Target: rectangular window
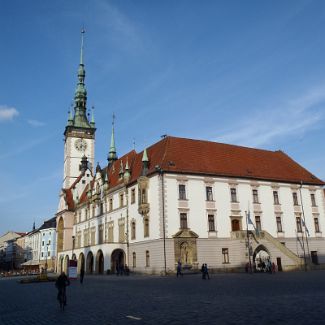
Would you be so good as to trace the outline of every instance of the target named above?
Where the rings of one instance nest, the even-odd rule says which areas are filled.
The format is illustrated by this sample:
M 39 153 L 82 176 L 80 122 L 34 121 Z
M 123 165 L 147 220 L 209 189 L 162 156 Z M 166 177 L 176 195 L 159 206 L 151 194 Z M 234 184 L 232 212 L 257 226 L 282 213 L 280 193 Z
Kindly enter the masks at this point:
M 186 196 L 185 185 L 181 184 L 179 184 L 179 200 L 186 200 Z
M 112 211 L 113 209 L 113 199 L 111 198 L 109 198 L 109 211 Z
M 98 243 L 101 244 L 103 243 L 103 232 L 104 228 L 103 225 L 99 225 L 98 228 Z
M 255 216 L 255 222 L 256 228 L 259 232 L 260 231 L 262 230 L 261 225 L 261 221 L 260 216 Z
M 93 227 L 91 229 L 91 239 L 90 237 L 91 241 L 91 245 L 95 245 L 95 241 L 96 229 L 97 228 Z
M 123 207 L 124 200 L 124 196 L 123 193 L 120 193 L 119 197 L 120 201 L 120 207 Z
M 149 217 L 145 217 L 144 220 L 144 237 L 149 237 Z
M 301 218 L 300 217 L 296 217 L 296 222 L 297 232 L 301 232 L 300 233 L 302 232 L 302 227 Z
M 279 202 L 278 191 L 273 191 L 274 205 L 279 205 Z
M 315 195 L 313 192 L 311 195 L 311 202 L 313 207 L 314 207 L 318 206 L 316 204 Z
M 231 188 L 231 202 L 237 202 L 237 197 L 236 188 Z
M 208 221 L 209 231 L 215 231 L 215 219 L 214 215 L 208 215 Z
M 42 241 L 42 246 L 44 246 L 44 241 Z
M 142 189 L 141 192 L 141 199 L 140 201 L 142 204 L 146 204 L 147 202 L 147 193 L 146 189 Z
M 300 205 L 298 203 L 298 197 L 296 192 L 294 192 L 292 193 L 293 197 L 293 202 L 295 206 L 296 206 Z
M 213 196 L 212 187 L 208 186 L 206 188 L 206 200 L 209 201 L 213 201 Z
M 181 213 L 180 216 L 180 228 L 182 229 L 186 229 L 188 228 L 187 221 L 187 214 L 185 213 Z
M 320 232 L 319 221 L 319 219 L 318 218 L 314 218 L 315 232 L 318 233 Z
M 136 237 L 136 223 L 137 222 L 133 221 L 131 223 L 131 238 L 133 241 Z
M 229 252 L 228 248 L 222 248 L 223 262 L 223 264 L 228 264 L 229 262 Z
M 119 242 L 122 243 L 125 241 L 125 228 L 124 223 L 120 223 L 119 226 Z
M 283 232 L 282 225 L 281 217 L 277 216 L 276 219 L 277 228 L 277 232 Z
M 259 203 L 258 192 L 259 191 L 255 189 L 251 192 L 253 192 L 253 203 Z
M 131 191 L 131 204 L 134 204 L 135 202 L 136 192 L 135 194 L 135 189 L 134 187 Z
M 108 242 L 114 242 L 114 225 L 113 221 L 111 222 L 109 222 L 108 225 L 108 239 L 107 237 Z
M 133 252 L 132 257 L 132 263 L 134 265 L 132 265 L 134 269 L 136 266 L 136 254 L 137 253 Z
M 84 238 L 83 243 L 84 247 L 87 246 L 89 246 L 88 231 L 88 229 L 85 229 L 84 232 Z

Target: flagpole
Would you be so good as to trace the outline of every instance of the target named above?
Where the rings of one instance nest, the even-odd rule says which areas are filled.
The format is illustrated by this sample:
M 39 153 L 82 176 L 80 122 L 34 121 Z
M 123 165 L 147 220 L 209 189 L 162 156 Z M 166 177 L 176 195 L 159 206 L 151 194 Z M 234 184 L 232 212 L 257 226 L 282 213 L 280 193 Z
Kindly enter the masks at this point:
M 301 181 L 299 190 L 300 194 L 301 205 L 302 209 L 302 213 L 304 225 L 304 229 L 306 240 L 307 249 L 308 255 L 309 261 L 310 259 L 310 253 L 308 240 L 306 224 L 304 209 L 302 197 L 302 194 L 301 189 L 303 185 L 303 182 Z
M 247 243 L 248 254 L 249 264 L 249 268 L 251 275 L 252 273 L 252 267 L 250 255 L 250 242 L 249 238 L 248 223 L 248 215 L 247 211 L 245 211 L 246 219 L 246 227 Z

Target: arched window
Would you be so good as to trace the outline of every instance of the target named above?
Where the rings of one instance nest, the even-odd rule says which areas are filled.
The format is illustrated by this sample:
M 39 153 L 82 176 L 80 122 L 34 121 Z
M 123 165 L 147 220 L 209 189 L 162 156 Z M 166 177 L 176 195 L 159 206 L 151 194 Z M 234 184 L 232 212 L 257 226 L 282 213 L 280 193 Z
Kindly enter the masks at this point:
M 132 255 L 133 268 L 137 267 L 136 266 L 136 254 L 134 251 Z
M 148 250 L 146 252 L 146 267 L 149 267 L 150 265 L 150 254 Z
M 135 221 L 132 221 L 131 224 L 131 238 L 133 241 L 136 237 L 136 225 Z

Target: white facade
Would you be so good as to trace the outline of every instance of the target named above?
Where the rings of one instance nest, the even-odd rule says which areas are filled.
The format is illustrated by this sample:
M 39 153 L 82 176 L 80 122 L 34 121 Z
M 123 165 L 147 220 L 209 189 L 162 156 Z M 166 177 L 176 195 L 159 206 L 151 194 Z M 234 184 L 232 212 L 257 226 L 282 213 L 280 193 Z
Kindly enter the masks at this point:
M 162 193 L 162 175 L 156 174 L 148 179 L 148 202 L 151 208 L 148 214 L 149 222 L 149 235 L 145 236 L 144 216 L 138 213 L 139 203 L 138 184 L 127 186 L 127 196 L 125 185 L 110 190 L 104 195 L 103 183 L 97 172 L 98 188 L 94 185 L 91 196 L 103 197 L 97 202 L 80 205 L 75 212 L 73 234 L 75 240 L 74 253 L 77 259 L 83 254 L 86 261 L 89 253 L 93 256 L 93 262 L 88 272 L 96 272 L 98 252 L 102 252 L 104 259 L 103 269 L 114 273 L 112 257 L 114 250 L 121 249 L 125 254 L 124 263 L 129 265 L 134 271 L 159 273 L 164 271 L 163 219 L 165 222 L 165 246 L 167 271 L 174 271 L 178 259 L 184 259 L 182 249 L 177 253 L 174 236 L 185 227 L 197 235 L 195 247 L 196 253 L 192 252 L 188 262 L 193 269 L 206 262 L 211 269 L 230 268 L 242 268 L 248 261 L 245 233 L 247 228 L 246 219 L 246 212 L 250 211 L 250 217 L 256 227 L 260 228 L 256 235 L 253 226 L 249 225 L 249 230 L 258 237 L 256 243 L 253 239 L 251 243 L 254 252 L 261 245 L 266 249 L 272 261 L 288 269 L 299 266 L 304 253 L 301 243 L 303 236 L 306 256 L 316 252 L 319 263 L 325 263 L 325 243 L 323 234 L 325 223 L 325 208 L 323 190 L 321 186 L 293 184 L 275 182 L 189 175 L 163 174 L 164 193 Z M 180 200 L 179 185 L 185 185 L 185 197 Z M 61 254 L 61 259 L 67 255 L 72 259 L 72 249 Z M 236 202 L 232 202 L 231 189 L 236 189 Z M 232 220 L 239 220 L 239 229 L 233 229 Z M 186 215 L 186 226 L 181 224 L 181 213 Z M 208 216 L 214 216 L 214 229 L 209 223 Z M 212 196 L 207 197 L 207 187 L 212 188 Z M 275 204 L 274 192 L 277 192 L 279 204 Z M 293 193 L 296 193 L 298 202 L 294 202 Z M 300 218 L 300 228 L 297 229 L 297 218 Z M 135 237 L 132 231 L 133 223 L 135 223 Z M 113 227 L 113 237 L 109 228 Z M 164 215 L 162 214 L 164 197 Z M 259 225 L 255 222 L 259 216 Z M 186 243 L 186 237 L 181 240 Z M 109 210 L 112 203 L 114 208 Z M 311 200 L 311 193 L 315 199 Z M 280 226 L 277 217 L 281 220 Z M 75 191 L 81 190 L 76 187 Z

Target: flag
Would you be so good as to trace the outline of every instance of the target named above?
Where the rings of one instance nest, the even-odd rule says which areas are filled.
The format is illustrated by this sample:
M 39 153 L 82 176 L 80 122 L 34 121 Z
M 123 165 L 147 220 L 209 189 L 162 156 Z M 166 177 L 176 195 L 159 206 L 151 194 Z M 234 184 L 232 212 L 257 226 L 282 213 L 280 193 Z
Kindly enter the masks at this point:
M 250 216 L 250 211 L 248 211 L 247 216 L 247 223 L 252 225 L 255 231 L 257 236 L 259 236 L 259 231 L 255 226 Z

